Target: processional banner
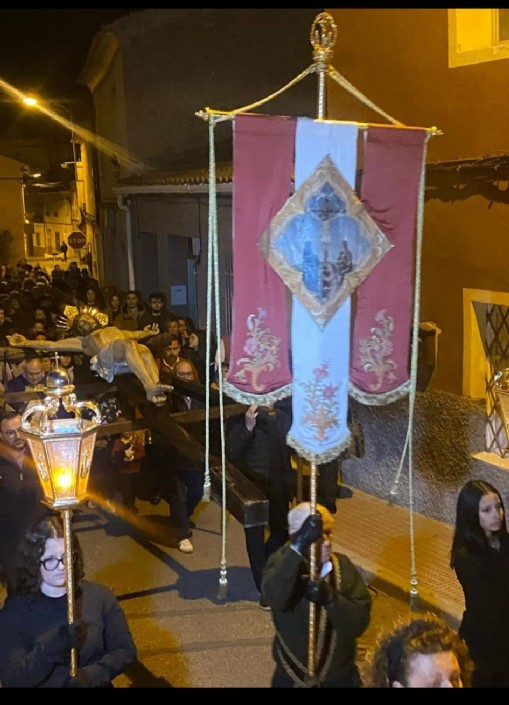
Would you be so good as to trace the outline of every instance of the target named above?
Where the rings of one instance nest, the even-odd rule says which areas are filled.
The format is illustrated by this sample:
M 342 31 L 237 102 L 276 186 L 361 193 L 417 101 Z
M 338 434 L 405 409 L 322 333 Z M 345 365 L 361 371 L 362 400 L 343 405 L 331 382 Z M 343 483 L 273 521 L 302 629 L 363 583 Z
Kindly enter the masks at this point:
M 288 297 L 284 282 L 267 263 L 259 247 L 260 236 L 292 192 L 296 123 L 294 118 L 248 115 L 239 115 L 234 118 L 233 165 L 233 313 L 229 370 L 223 387 L 226 394 L 241 403 L 268 404 L 291 394 L 291 376 L 289 354 Z
M 414 290 L 416 217 L 426 134 L 424 130 L 392 127 L 368 127 L 365 139 L 364 165 L 361 189 L 361 199 L 366 209 L 394 246 L 357 290 L 352 336 L 352 349 L 350 375 L 350 395 L 364 404 L 381 405 L 390 403 L 406 395 L 410 389 L 409 369 L 413 295 Z
M 299 118 L 297 122 L 295 168 L 295 192 L 265 230 L 260 241 L 260 246 L 268 260 L 292 292 L 291 348 L 292 352 L 292 399 L 293 421 L 286 441 L 301 455 L 317 465 L 336 458 L 351 441 L 347 422 L 350 352 L 350 295 L 391 246 L 384 235 L 367 213 L 353 190 L 356 176 L 358 130 L 356 126 Z

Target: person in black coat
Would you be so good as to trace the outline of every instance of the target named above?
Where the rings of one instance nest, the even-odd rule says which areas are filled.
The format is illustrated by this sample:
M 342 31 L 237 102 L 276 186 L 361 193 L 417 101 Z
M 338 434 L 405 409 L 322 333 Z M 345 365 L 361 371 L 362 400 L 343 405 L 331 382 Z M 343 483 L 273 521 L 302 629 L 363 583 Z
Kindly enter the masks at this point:
M 81 550 L 75 534 L 73 534 L 73 564 L 76 590 L 75 597 L 76 621 L 69 626 L 67 616 L 65 549 L 62 524 L 59 517 L 53 516 L 43 521 L 33 530 L 26 533 L 17 556 L 17 572 L 16 593 L 8 598 L 0 612 L 0 680 L 3 688 L 30 687 L 113 687 L 113 680 L 136 660 L 136 650 L 125 615 L 111 588 L 96 582 L 85 580 Z M 78 668 L 76 676 L 70 677 L 70 651 L 73 647 L 78 649 Z
M 276 665 L 271 684 L 273 688 L 292 687 L 352 688 L 361 686 L 361 680 L 356 661 L 356 640 L 367 629 L 370 619 L 372 602 L 368 587 L 359 570 L 346 555 L 332 551 L 331 539 L 334 519 L 325 507 L 318 505 L 312 514 L 310 502 L 302 502 L 288 512 L 289 541 L 268 558 L 263 575 L 262 593 L 271 609 L 275 631 L 272 653 Z M 314 668 L 311 673 L 308 664 L 311 616 L 310 603 L 315 605 L 313 635 L 315 639 Z M 311 576 L 310 553 L 313 543 L 315 548 L 316 568 L 315 574 Z
M 198 467 L 183 454 L 178 446 L 172 444 L 170 440 L 157 430 L 152 430 L 152 443 L 147 447 L 149 462 L 153 473 L 154 489 L 155 493 L 151 501 L 157 504 L 163 497 L 170 507 L 169 523 L 173 540 L 180 551 L 186 553 L 192 553 L 194 549 L 191 539 L 192 535 L 191 529 L 194 524 L 191 520 L 191 516 L 203 496 L 204 472 L 203 466 Z M 173 414 L 203 408 L 203 403 L 186 395 L 173 391 L 168 405 Z M 182 358 L 175 365 L 173 374 L 175 378 L 187 382 L 199 383 L 197 371 L 189 360 Z
M 173 320 L 173 316 L 167 308 L 166 297 L 163 292 L 154 292 L 149 295 L 148 306 L 140 316 L 137 323 L 137 329 L 140 330 L 150 329 L 155 335 L 162 334 L 167 330 L 167 326 L 170 320 Z
M 191 528 L 193 528 L 194 523 L 191 518 L 196 508 L 200 502 L 203 496 L 204 478 L 204 466 L 197 467 L 195 463 L 184 459 L 185 471 L 186 499 L 186 507 L 187 515 L 190 520 Z M 193 410 L 205 408 L 205 404 L 199 400 L 181 393 L 172 392 L 173 412 L 179 413 Z M 174 374 L 175 378 L 181 380 L 200 384 L 198 372 L 196 368 L 190 360 L 183 358 L 175 365 Z
M 499 491 L 485 480 L 471 480 L 464 485 L 458 496 L 455 528 L 451 552 L 451 566 L 455 571 L 465 596 L 465 609 L 459 631 L 460 636 L 467 642 L 474 664 L 473 687 L 509 687 L 509 537 L 507 529 L 504 505 Z
M 265 526 L 258 526 L 245 528 L 246 547 L 253 577 L 257 589 L 261 592 L 262 572 L 268 557 L 288 540 L 287 514 L 295 493 L 295 476 L 291 466 L 290 450 L 286 443 L 286 437 L 292 423 L 291 408 L 291 400 L 287 398 L 276 402 L 269 407 L 251 404 L 245 414 L 232 416 L 228 419 L 226 427 L 226 453 L 229 460 L 239 468 L 266 496 L 269 501 L 269 535 L 265 540 Z M 261 598 L 260 608 L 268 609 Z
M 42 504 L 43 494 L 26 440 L 20 436 L 21 415 L 14 411 L 3 412 L 0 418 L 0 579 L 4 584 L 9 595 L 13 590 L 15 583 L 15 549 L 27 530 L 51 514 L 51 510 Z
M 16 393 L 28 391 L 42 391 L 45 385 L 46 375 L 42 359 L 29 354 L 25 359 L 23 363 L 23 370 L 21 374 L 11 379 L 7 382 L 6 393 Z M 20 413 L 23 413 L 27 406 L 27 402 L 9 402 L 10 407 Z

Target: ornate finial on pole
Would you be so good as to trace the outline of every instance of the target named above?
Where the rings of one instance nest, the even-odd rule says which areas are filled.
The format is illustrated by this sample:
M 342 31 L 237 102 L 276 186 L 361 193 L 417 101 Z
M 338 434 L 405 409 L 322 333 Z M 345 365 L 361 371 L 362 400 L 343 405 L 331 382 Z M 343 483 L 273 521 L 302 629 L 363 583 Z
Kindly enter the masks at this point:
M 318 106 L 317 111 L 319 119 L 325 119 L 325 75 L 334 50 L 337 38 L 337 26 L 332 16 L 326 12 L 318 14 L 315 18 L 312 25 L 310 33 L 310 41 L 313 48 L 313 58 L 315 65 L 315 70 L 318 74 L 319 80 L 319 87 Z
M 326 64 L 330 62 L 337 39 L 337 26 L 332 16 L 328 12 L 324 12 L 317 15 L 314 20 L 311 28 L 310 37 L 310 41 L 313 48 L 313 59 L 316 64 L 321 63 Z

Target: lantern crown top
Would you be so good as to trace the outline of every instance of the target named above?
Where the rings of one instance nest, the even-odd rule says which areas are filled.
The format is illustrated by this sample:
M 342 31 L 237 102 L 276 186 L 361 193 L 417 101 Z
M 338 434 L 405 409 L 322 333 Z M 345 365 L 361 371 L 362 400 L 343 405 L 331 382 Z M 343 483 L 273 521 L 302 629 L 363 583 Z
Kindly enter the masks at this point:
M 68 371 L 58 364 L 58 357 L 56 364 L 48 373 L 46 377 L 46 390 L 48 394 L 60 396 L 71 394 L 74 390 L 74 386 L 70 383 Z
M 59 364 L 59 356 L 56 352 L 54 367 L 48 372 L 44 390 L 46 394 L 41 403 L 29 405 L 22 416 L 22 427 L 25 431 L 45 435 L 53 433 L 67 433 L 82 432 L 93 427 L 102 421 L 99 405 L 92 401 L 78 401 L 74 391 L 75 387 L 70 382 L 68 371 Z M 87 420 L 83 424 L 82 412 L 87 409 Z

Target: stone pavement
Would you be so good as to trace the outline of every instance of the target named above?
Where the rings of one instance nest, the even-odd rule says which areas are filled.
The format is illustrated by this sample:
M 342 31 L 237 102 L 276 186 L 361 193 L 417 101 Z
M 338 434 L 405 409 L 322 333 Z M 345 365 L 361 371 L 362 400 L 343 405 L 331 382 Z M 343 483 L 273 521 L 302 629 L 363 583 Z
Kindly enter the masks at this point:
M 76 527 L 82 541 L 92 577 L 111 585 L 120 599 L 128 617 L 139 652 L 137 670 L 117 679 L 116 686 L 177 687 L 268 687 L 273 669 L 271 650 L 273 627 L 270 613 L 259 609 L 257 592 L 248 566 L 242 526 L 228 515 L 225 549 L 228 587 L 226 598 L 218 596 L 222 551 L 220 509 L 214 502 L 202 503 L 198 509 L 193 534 L 194 554 L 186 555 L 169 546 L 167 539 L 167 505 L 163 502 L 156 507 L 137 499 L 140 515 L 128 518 L 128 523 L 100 511 L 87 522 L 86 514 L 78 519 Z M 418 599 L 410 599 L 411 560 L 410 517 L 408 510 L 354 488 L 343 488 L 341 493 L 350 496 L 338 499 L 333 538 L 334 548 L 348 554 L 374 589 L 402 601 L 399 605 L 379 596 L 374 602 L 371 631 L 360 639 L 360 663 L 364 659 L 383 620 L 395 618 L 409 610 L 430 609 L 443 614 L 453 626 L 457 626 L 463 609 L 463 594 L 448 563 L 453 528 L 421 515 L 414 515 L 415 538 L 414 545 Z
M 271 654 L 273 631 L 271 614 L 258 608 L 259 597 L 252 578 L 245 550 L 243 529 L 237 521 L 228 517 L 225 543 L 227 590 L 226 597 L 220 596 L 219 583 L 222 552 L 221 511 L 217 504 L 202 502 L 194 516 L 197 526 L 193 530 L 194 554 L 185 554 L 171 546 L 168 524 L 168 506 L 163 500 L 157 507 L 138 499 L 139 514 L 114 515 L 99 507 L 75 512 L 74 527 L 83 548 L 87 577 L 109 585 L 118 597 L 126 614 L 138 651 L 138 662 L 125 674 L 116 679 L 115 685 L 122 688 L 137 687 L 269 687 L 274 665 Z
M 74 513 L 74 528 L 83 547 L 87 577 L 108 584 L 119 598 L 126 614 L 138 649 L 138 662 L 115 682 L 116 687 L 269 687 L 274 665 L 271 654 L 273 631 L 271 614 L 260 609 L 246 554 L 242 526 L 228 515 L 225 544 L 227 595 L 220 595 L 219 584 L 221 560 L 223 556 L 220 507 L 213 502 L 202 502 L 195 514 L 196 524 L 192 539 L 196 551 L 187 555 L 170 546 L 167 526 L 168 506 L 163 502 L 155 507 L 148 502 L 137 499 L 138 515 L 116 516 L 99 507 L 92 509 L 82 507 Z M 442 613 L 454 624 L 460 618 L 463 607 L 462 593 L 447 562 L 452 533 L 451 527 L 418 515 L 414 515 L 418 602 L 410 600 L 410 547 L 408 510 L 351 487 L 352 495 L 338 500 L 333 539 L 335 549 L 347 553 L 363 572 L 367 581 L 374 589 L 372 624 L 359 642 L 359 664 L 362 670 L 365 656 L 384 620 L 391 622 L 407 610 L 429 608 Z
M 453 626 L 458 627 L 464 608 L 463 593 L 453 571 L 449 566 L 449 556 L 453 532 L 453 527 L 414 512 L 413 518 L 414 532 L 413 551 L 418 594 L 416 601 L 410 599 L 412 572 L 412 543 L 410 537 L 410 510 L 354 488 L 346 488 L 346 494 L 352 489 L 352 496 L 338 499 L 333 540 L 336 549 L 347 554 L 357 566 L 361 568 L 368 582 L 387 594 L 396 596 L 408 601 L 416 609 L 429 609 L 442 614 Z

